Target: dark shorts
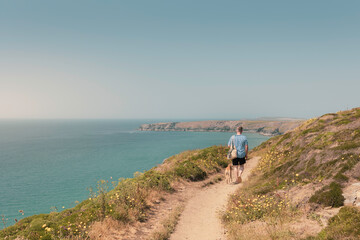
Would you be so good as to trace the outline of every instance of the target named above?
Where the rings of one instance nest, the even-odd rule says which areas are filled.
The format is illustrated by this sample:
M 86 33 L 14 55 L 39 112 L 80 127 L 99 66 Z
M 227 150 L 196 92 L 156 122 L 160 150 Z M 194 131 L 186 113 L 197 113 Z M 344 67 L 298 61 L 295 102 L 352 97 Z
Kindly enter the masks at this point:
M 232 160 L 233 165 L 242 165 L 246 163 L 245 157 L 243 158 L 236 158 Z

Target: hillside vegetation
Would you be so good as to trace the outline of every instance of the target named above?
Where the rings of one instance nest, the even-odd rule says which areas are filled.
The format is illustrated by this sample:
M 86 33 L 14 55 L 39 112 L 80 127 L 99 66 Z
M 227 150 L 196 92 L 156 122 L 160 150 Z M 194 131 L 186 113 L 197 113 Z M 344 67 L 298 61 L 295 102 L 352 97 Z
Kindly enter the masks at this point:
M 310 119 L 295 129 L 283 135 L 274 137 L 263 143 L 252 151 L 251 155 L 262 156 L 259 165 L 243 188 L 230 198 L 228 208 L 222 217 L 230 234 L 230 239 L 360 239 L 360 231 L 359 210 L 360 202 L 356 195 L 360 195 L 360 107 L 349 111 L 327 114 L 315 119 Z M 349 206 L 342 207 L 344 203 Z M 345 199 L 345 194 L 350 199 Z
M 96 189 L 92 191 L 89 199 L 79 203 L 76 207 L 59 212 L 53 212 L 49 214 L 41 214 L 28 217 L 21 220 L 14 225 L 0 231 L 0 239 L 27 239 L 31 240 L 46 239 L 101 239 L 93 226 L 99 223 L 110 224 L 115 225 L 119 228 L 125 228 L 140 222 L 147 221 L 149 216 L 151 207 L 157 201 L 167 194 L 174 192 L 178 181 L 198 181 L 203 180 L 212 174 L 218 173 L 227 165 L 226 154 L 226 148 L 221 146 L 215 146 L 200 150 L 187 151 L 169 158 L 161 165 L 143 173 L 136 173 L 134 178 L 125 179 L 121 179 L 117 182 L 113 182 L 114 188 L 108 192 L 111 183 L 103 180 L 99 181 Z M 172 218 L 176 219 L 179 214 L 177 209 Z

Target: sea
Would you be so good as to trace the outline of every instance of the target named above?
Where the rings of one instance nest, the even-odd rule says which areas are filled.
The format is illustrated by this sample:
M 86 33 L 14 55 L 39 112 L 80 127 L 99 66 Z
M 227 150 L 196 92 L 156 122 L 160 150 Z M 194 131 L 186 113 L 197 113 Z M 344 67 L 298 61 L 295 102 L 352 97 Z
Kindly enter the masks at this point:
M 138 120 L 0 120 L 0 218 L 3 218 L 7 226 L 14 224 L 16 220 L 36 214 L 58 211 L 73 207 L 79 202 L 89 197 L 91 187 L 95 188 L 98 181 L 102 179 L 116 182 L 119 178 L 131 178 L 135 172 L 142 172 L 162 163 L 164 159 L 185 150 L 205 148 L 214 145 L 226 145 L 229 139 L 233 133 L 215 132 L 166 132 L 138 131 L 137 128 L 144 123 L 163 122 L 167 120 Z M 269 138 L 255 133 L 245 133 L 248 139 L 250 150 Z M 0 230 L 5 226 L 0 221 Z

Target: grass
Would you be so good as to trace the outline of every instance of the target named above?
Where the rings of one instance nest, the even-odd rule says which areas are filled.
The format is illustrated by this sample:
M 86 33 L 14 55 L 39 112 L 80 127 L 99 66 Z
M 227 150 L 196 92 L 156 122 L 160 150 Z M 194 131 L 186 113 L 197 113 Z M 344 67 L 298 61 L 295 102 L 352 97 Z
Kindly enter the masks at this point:
M 240 190 L 235 194 L 230 197 L 227 210 L 222 214 L 222 219 L 229 233 L 228 239 L 284 239 L 291 239 L 292 233 L 288 228 L 284 227 L 284 223 L 291 221 L 292 218 L 298 214 L 296 208 L 292 205 L 287 193 L 282 194 L 278 194 L 273 190 L 278 188 L 277 183 L 273 182 L 266 184 L 266 187 L 259 187 L 259 183 L 264 185 L 265 180 L 261 175 L 253 174 Z
M 360 142 L 345 142 L 345 143 L 341 145 L 336 147 L 336 150 L 345 150 L 343 151 L 349 150 L 360 147 Z
M 334 142 L 334 133 L 332 132 L 324 132 L 326 133 L 319 134 L 317 135 L 311 144 L 314 148 L 319 149 L 323 149 L 330 145 Z
M 335 125 L 340 126 L 340 125 L 344 125 L 348 124 L 352 122 L 350 119 L 344 118 L 346 119 L 341 119 L 341 120 L 336 122 Z
M 281 195 L 277 194 L 270 190 L 265 192 L 262 187 L 259 187 L 259 183 L 261 183 L 265 180 L 261 177 L 263 176 L 253 174 L 248 182 L 234 195 L 230 196 L 229 201 L 229 207 L 222 217 L 224 222 L 231 222 L 239 224 L 242 224 L 271 217 L 283 217 L 285 212 L 286 213 L 292 214 L 292 208 L 287 194 Z M 276 183 L 270 183 L 266 184 L 266 188 L 272 190 L 277 189 Z
M 174 192 L 173 186 L 178 180 L 198 181 L 206 178 L 210 175 L 218 172 L 229 163 L 226 158 L 227 147 L 219 146 L 214 146 L 200 150 L 187 151 L 174 156 L 166 160 L 163 165 L 154 168 L 143 173 L 135 173 L 134 178 L 122 179 L 114 183 L 115 188 L 109 191 L 111 183 L 104 180 L 100 180 L 95 190 L 92 190 L 90 198 L 80 203 L 73 208 L 58 212 L 36 215 L 22 219 L 14 225 L 6 228 L 0 231 L 0 239 L 6 238 L 10 240 L 21 236 L 30 240 L 45 239 L 88 239 L 91 227 L 93 223 L 100 222 L 106 219 L 111 219 L 120 223 L 129 224 L 146 221 L 149 214 L 149 210 L 153 200 L 160 198 L 166 193 L 170 193 Z
M 181 215 L 184 209 L 184 205 L 179 205 L 181 206 L 176 207 L 165 220 L 162 221 L 160 229 L 152 233 L 148 240 L 168 240 L 170 237 L 171 233 L 173 233 Z

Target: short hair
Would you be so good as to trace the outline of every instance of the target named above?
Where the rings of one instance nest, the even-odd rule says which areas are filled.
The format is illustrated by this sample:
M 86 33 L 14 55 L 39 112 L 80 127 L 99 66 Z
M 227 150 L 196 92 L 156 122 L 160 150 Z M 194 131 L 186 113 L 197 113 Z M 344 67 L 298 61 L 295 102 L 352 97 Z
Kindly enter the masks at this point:
M 244 127 L 240 126 L 236 128 L 236 131 L 242 133 L 243 132 L 243 128 Z

